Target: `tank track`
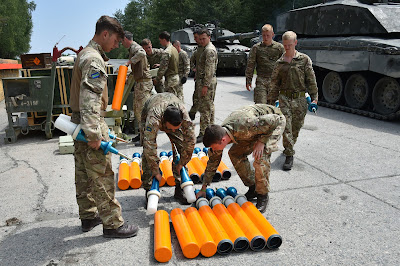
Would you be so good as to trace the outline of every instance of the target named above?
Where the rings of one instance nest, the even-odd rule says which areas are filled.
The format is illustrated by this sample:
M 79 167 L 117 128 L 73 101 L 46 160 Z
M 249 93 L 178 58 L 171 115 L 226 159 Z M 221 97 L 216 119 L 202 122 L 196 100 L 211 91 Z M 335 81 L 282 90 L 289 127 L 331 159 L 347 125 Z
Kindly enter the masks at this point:
M 356 114 L 372 118 L 380 120 L 389 120 L 387 121 L 396 120 L 400 120 L 400 110 L 394 113 L 387 115 L 383 115 L 369 111 L 357 109 L 341 105 L 335 104 L 330 103 L 322 101 L 318 101 L 318 105 L 325 107 L 326 107 L 343 111 L 350 113 Z

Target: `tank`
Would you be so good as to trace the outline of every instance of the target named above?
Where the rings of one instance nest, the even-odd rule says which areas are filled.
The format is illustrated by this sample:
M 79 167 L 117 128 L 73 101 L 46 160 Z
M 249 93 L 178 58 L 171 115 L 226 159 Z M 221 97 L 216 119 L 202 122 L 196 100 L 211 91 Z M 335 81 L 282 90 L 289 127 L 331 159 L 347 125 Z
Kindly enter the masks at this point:
M 325 1 L 325 3 L 292 10 L 277 16 L 277 33 L 281 34 L 288 30 L 292 30 L 298 34 L 297 50 L 306 54 L 312 59 L 319 89 L 319 104 L 325 106 L 379 119 L 392 120 L 400 118 L 400 22 L 400 4 L 389 1 L 344 0 L 340 1 Z
M 258 30 L 246 33 L 237 33 L 218 27 L 217 23 L 197 24 L 191 19 L 185 19 L 186 28 L 171 32 L 171 41 L 180 40 L 182 49 L 186 51 L 190 57 L 197 47 L 197 43 L 195 42 L 193 34 L 197 29 L 207 27 L 211 34 L 211 40 L 218 52 L 218 61 L 217 70 L 218 72 L 225 71 L 233 71 L 239 75 L 244 75 L 246 69 L 247 59 L 250 49 L 249 47 L 243 45 L 238 41 L 259 36 L 259 32 Z

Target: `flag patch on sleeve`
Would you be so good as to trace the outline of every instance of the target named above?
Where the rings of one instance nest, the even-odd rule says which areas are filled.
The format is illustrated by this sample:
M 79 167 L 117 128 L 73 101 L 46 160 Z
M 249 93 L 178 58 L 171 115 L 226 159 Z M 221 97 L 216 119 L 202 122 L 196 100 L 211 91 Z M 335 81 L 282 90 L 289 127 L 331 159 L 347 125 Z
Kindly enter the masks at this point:
M 100 73 L 98 72 L 94 72 L 96 73 L 91 74 L 92 79 L 95 79 L 100 77 Z

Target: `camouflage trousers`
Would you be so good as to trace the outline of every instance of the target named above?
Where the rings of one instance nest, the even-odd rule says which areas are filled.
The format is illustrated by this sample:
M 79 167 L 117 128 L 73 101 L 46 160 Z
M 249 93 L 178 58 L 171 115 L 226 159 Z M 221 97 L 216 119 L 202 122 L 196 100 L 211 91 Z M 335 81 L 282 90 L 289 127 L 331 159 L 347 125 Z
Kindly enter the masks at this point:
M 102 149 L 96 150 L 92 149 L 84 142 L 78 141 L 74 141 L 75 178 L 76 196 L 79 209 L 79 215 L 80 219 L 93 219 L 98 212 L 103 224 L 103 228 L 108 229 L 115 229 L 121 226 L 124 222 L 121 213 L 121 207 L 115 196 L 115 186 L 114 173 L 112 169 L 111 157 L 111 153 L 104 155 Z M 104 122 L 102 126 L 108 127 Z
M 295 154 L 294 147 L 298 137 L 300 130 L 304 123 L 305 116 L 307 111 L 307 102 L 305 97 L 300 97 L 295 99 L 291 99 L 283 95 L 279 95 L 279 106 L 282 112 L 286 118 L 286 125 L 285 130 L 283 134 L 283 141 L 284 151 L 283 153 L 287 156 L 292 156 Z
M 254 89 L 254 100 L 255 104 L 267 104 L 267 96 L 270 89 L 271 83 L 271 82 L 270 78 L 266 78 L 257 76 L 256 81 L 256 85 Z
M 148 98 L 152 95 L 152 91 L 153 85 L 151 80 L 149 81 L 139 82 L 135 82 L 134 89 L 134 100 L 133 102 L 135 119 L 140 127 L 141 116 L 141 113 L 144 105 Z
M 235 169 L 245 186 L 250 186 L 255 184 L 256 188 L 255 190 L 257 194 L 264 195 L 270 191 L 270 184 L 269 180 L 271 164 L 270 163 L 271 153 L 278 150 L 277 143 L 282 135 L 285 127 L 285 118 L 282 114 L 278 115 L 269 115 L 271 119 L 277 120 L 277 125 L 264 148 L 263 153 L 260 159 L 254 161 L 253 163 L 254 171 L 251 167 L 248 157 L 253 151 L 257 140 L 243 141 L 237 144 L 233 144 L 228 153 L 232 163 Z
M 213 77 L 211 84 L 207 91 L 206 95 L 204 96 L 201 95 L 202 89 L 202 82 L 199 82 L 200 86 L 199 87 L 199 102 L 200 122 L 200 130 L 199 135 L 204 135 L 205 130 L 207 126 L 213 124 L 214 122 L 215 111 L 214 102 L 215 94 L 217 83 L 216 77 Z
M 165 87 L 165 92 L 169 92 L 174 94 L 175 95 L 180 99 L 183 101 L 183 86 L 179 86 L 183 84 L 180 83 L 179 75 L 177 74 L 175 75 L 171 75 L 167 77 L 166 76 Z
M 167 136 L 169 137 L 171 144 L 171 149 L 173 152 L 174 157 L 174 161 L 176 160 L 176 156 L 177 156 L 174 146 L 174 144 L 177 149 L 179 154 L 183 154 L 182 153 L 185 148 L 187 144 L 183 141 L 183 137 L 182 132 L 177 131 L 173 133 L 168 133 Z M 142 162 L 142 167 L 143 171 L 142 178 L 142 187 L 145 189 L 149 189 L 151 188 L 152 180 L 152 172 L 148 165 L 148 159 L 144 156 L 143 155 Z M 175 180 L 176 185 L 180 186 L 181 181 L 181 177 L 176 168 L 174 162 L 172 167 L 173 173 Z
M 154 86 L 154 87 L 157 93 L 163 93 L 165 90 L 164 79 L 162 79 L 155 85 Z
M 193 93 L 192 100 L 193 104 L 189 112 L 189 114 L 193 114 L 194 115 L 198 112 L 199 108 L 199 100 L 201 91 L 200 84 L 199 82 L 195 81 L 195 88 Z

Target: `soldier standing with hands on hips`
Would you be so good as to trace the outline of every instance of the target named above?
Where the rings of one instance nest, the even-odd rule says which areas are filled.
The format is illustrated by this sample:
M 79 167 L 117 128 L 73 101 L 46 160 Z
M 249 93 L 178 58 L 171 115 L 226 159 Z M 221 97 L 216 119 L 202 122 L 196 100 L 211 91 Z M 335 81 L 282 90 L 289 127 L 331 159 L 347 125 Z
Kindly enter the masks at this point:
M 318 95 L 318 91 L 315 74 L 312 65 L 311 59 L 305 54 L 298 52 L 295 48 L 297 44 L 297 34 L 292 31 L 288 31 L 283 34 L 282 39 L 285 51 L 281 58 L 277 62 L 271 78 L 271 91 L 268 96 L 268 102 L 272 104 L 279 99 L 279 106 L 286 119 L 286 125 L 283 137 L 284 155 L 287 156 L 283 165 L 283 170 L 291 170 L 293 163 L 293 157 L 295 153 L 294 146 L 297 140 L 300 130 L 304 123 L 305 116 L 307 111 L 307 101 L 304 94 L 308 92 L 313 103 L 317 103 Z
M 107 78 L 105 61 L 109 60 L 104 54 L 119 46 L 119 42 L 124 38 L 124 32 L 119 22 L 114 18 L 107 16 L 102 16 L 96 23 L 95 35 L 89 43 L 78 55 L 74 65 L 71 82 L 70 105 L 72 112 L 71 122 L 80 124 L 88 142 L 74 141 L 75 177 L 76 196 L 83 232 L 88 232 L 101 223 L 103 224 L 103 236 L 110 238 L 126 238 L 135 236 L 139 230 L 137 226 L 124 223 L 121 213 L 121 207 L 115 196 L 115 183 L 111 160 L 111 153 L 104 155 L 103 151 L 99 149 L 102 140 L 109 141 L 108 128 L 103 116 L 108 102 Z

